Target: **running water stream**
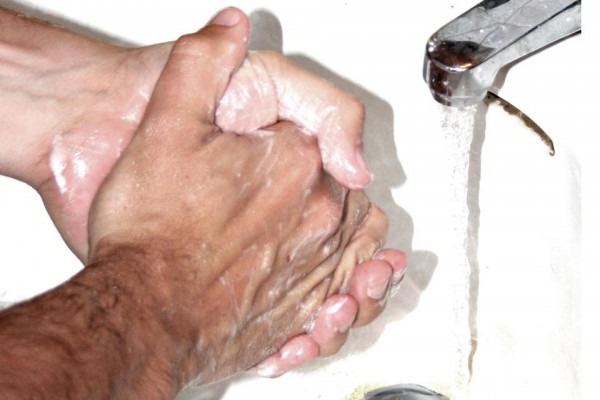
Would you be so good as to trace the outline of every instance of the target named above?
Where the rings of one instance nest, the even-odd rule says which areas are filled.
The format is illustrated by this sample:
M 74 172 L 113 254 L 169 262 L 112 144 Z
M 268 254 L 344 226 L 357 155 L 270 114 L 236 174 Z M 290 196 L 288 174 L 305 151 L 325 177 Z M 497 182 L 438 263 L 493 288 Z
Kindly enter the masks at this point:
M 478 266 L 472 255 L 477 253 L 472 244 L 477 242 L 471 236 L 476 234 L 476 229 L 472 229 L 469 198 L 471 147 L 473 142 L 476 123 L 477 104 L 469 107 L 459 108 L 440 106 L 441 124 L 445 145 L 447 149 L 446 165 L 449 199 L 448 207 L 453 234 L 448 238 L 451 250 L 446 264 L 453 268 L 452 281 L 454 324 L 451 333 L 455 339 L 457 351 L 455 370 L 455 387 L 454 400 L 467 399 L 472 360 L 476 346 L 476 310 Z

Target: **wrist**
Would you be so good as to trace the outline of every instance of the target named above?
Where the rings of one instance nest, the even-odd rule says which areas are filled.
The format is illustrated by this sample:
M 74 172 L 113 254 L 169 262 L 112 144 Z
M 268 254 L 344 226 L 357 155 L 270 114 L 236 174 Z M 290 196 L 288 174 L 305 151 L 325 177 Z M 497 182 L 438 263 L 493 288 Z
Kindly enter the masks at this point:
M 198 319 L 194 312 L 195 307 L 187 301 L 186 288 L 190 283 L 188 277 L 177 273 L 177 267 L 185 267 L 186 262 L 178 258 L 171 246 L 158 238 L 140 243 L 120 242 L 116 244 L 104 240 L 95 249 L 92 261 L 83 271 L 89 271 L 89 278 L 82 274 L 82 279 L 96 281 L 101 286 L 117 288 L 128 294 L 126 298 L 129 303 L 123 304 L 123 323 L 129 324 L 129 330 L 133 338 L 152 353 L 146 356 L 154 361 L 148 363 L 151 372 L 160 371 L 160 376 L 174 388 L 179 389 L 186 383 L 205 370 L 207 362 L 200 350 L 199 344 L 207 341 L 198 325 Z M 202 292 L 203 283 L 197 278 L 192 284 L 198 292 Z
M 85 268 L 80 275 L 73 279 L 74 284 L 89 287 L 94 296 L 92 300 L 99 309 L 99 313 L 107 315 L 109 324 L 113 326 L 123 344 L 127 343 L 127 349 L 132 355 L 124 370 L 130 371 L 137 370 L 137 384 L 132 386 L 136 392 L 131 394 L 132 398 L 173 398 L 184 384 L 201 371 L 203 366 L 198 364 L 201 360 L 196 353 L 196 344 L 201 341 L 196 330 L 190 325 L 186 307 L 178 307 L 175 296 L 164 271 L 168 270 L 171 261 L 166 259 L 163 252 L 152 246 L 135 246 L 123 245 L 98 252 L 93 262 Z
M 192 380 L 196 383 L 203 384 L 214 381 L 251 367 L 256 361 L 248 362 L 239 357 L 240 344 L 236 333 L 246 322 L 236 320 L 237 295 L 231 293 L 234 283 L 228 281 L 234 278 L 224 271 L 223 260 L 210 255 L 210 251 L 182 247 L 179 241 L 156 235 L 149 236 L 140 232 L 132 235 L 114 234 L 95 243 L 92 247 L 91 264 L 86 268 L 93 269 L 97 265 L 120 271 L 125 276 L 119 281 L 138 283 L 132 285 L 139 291 L 136 297 L 145 298 L 151 302 L 147 309 L 153 311 L 157 330 L 172 340 L 173 348 L 163 354 L 173 368 L 170 375 L 177 384 L 182 385 Z M 140 330 L 145 330 L 146 326 L 140 326 Z M 123 264 L 123 259 L 131 261 Z M 132 236 L 138 239 L 132 241 Z
M 197 359 L 189 356 L 195 352 L 194 340 L 182 326 L 177 325 L 166 312 L 165 291 L 156 279 L 164 263 L 145 252 L 122 248 L 97 261 L 63 285 L 27 303 L 16 306 L 0 314 L 0 392 L 12 390 L 24 397 L 35 397 L 36 391 L 43 387 L 43 397 L 83 399 L 127 399 L 142 398 L 152 400 L 173 398 L 185 382 L 198 372 L 196 365 L 190 364 Z M 11 370 L 19 371 L 19 380 L 10 379 Z
M 20 16 L 0 8 L 0 145 L 0 174 L 8 175 L 28 183 L 36 188 L 47 182 L 55 184 L 61 192 L 70 184 L 70 174 L 85 173 L 72 165 L 80 163 L 76 158 L 77 152 L 97 154 L 96 158 L 112 163 L 128 143 L 140 120 L 159 74 L 170 50 L 170 45 L 160 45 L 137 49 L 120 48 L 70 32 L 64 29 Z
M 0 9 L 0 144 L 0 172 L 36 186 L 48 176 L 48 167 L 43 159 L 51 145 L 53 136 L 77 116 L 72 110 L 63 110 L 77 93 L 87 93 L 82 80 L 75 75 L 86 71 L 85 62 L 100 53 L 114 52 L 116 48 L 76 35 L 62 29 Z

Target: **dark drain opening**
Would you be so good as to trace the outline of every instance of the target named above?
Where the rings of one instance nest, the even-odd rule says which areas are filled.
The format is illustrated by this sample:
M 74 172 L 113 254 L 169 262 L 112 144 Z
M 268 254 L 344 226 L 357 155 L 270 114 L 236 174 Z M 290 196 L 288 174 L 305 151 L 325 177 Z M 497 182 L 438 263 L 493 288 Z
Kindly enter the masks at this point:
M 449 400 L 448 397 L 418 385 L 410 384 L 406 384 L 404 385 L 396 385 L 378 389 L 367 393 L 363 400 Z

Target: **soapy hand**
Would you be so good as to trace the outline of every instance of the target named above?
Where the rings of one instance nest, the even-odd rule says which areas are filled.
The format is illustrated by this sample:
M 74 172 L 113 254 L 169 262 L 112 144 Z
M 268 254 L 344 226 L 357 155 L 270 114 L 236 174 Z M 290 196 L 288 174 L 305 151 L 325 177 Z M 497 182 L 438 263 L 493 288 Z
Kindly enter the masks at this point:
M 35 88 L 30 87 L 24 79 L 22 91 L 28 95 L 9 99 L 4 110 L 10 112 L 15 131 L 19 131 L 18 142 L 30 140 L 25 147 L 31 154 L 20 154 L 16 146 L 6 146 L 10 153 L 3 155 L 4 172 L 26 181 L 38 188 L 55 223 L 68 244 L 81 259 L 87 260 L 87 219 L 91 203 L 100 185 L 130 141 L 146 109 L 148 100 L 172 46 L 168 44 L 125 50 L 98 43 L 79 44 L 87 39 L 61 31 L 63 48 L 41 46 L 47 60 L 57 57 L 60 62 L 43 64 L 38 72 L 35 63 L 24 63 L 23 70 L 37 77 Z M 360 149 L 363 109 L 357 100 L 326 82 L 303 71 L 277 53 L 251 53 L 232 77 L 216 112 L 216 124 L 241 134 L 254 134 L 256 127 L 264 127 L 283 119 L 295 122 L 304 132 L 317 137 L 321 155 L 329 172 L 346 187 L 362 187 L 371 180 Z M 331 285 L 347 295 L 339 295 L 331 288 L 328 293 L 331 297 L 323 304 L 309 334 L 298 335 L 256 369 L 262 375 L 275 376 L 315 357 L 334 353 L 343 343 L 352 320 L 356 326 L 370 322 L 383 310 L 390 280 L 397 284 L 406 265 L 404 254 L 397 250 L 383 249 L 369 262 L 384 232 L 385 216 L 373 205 L 367 222 L 353 237 L 342 258 L 340 270 L 346 271 Z M 36 113 L 35 99 L 53 99 L 44 103 L 43 113 Z M 71 41 L 81 58 L 69 54 Z M 20 80 L 14 77 L 11 89 L 20 88 Z M 10 167 L 23 165 L 26 173 Z M 352 279 L 349 272 L 359 263 Z M 34 165 L 29 168 L 23 160 L 30 160 Z M 16 27 L 13 32 L 21 32 L 26 28 Z M 10 163 L 12 155 L 20 162 Z M 12 107 L 26 112 L 11 112 Z M 42 131 L 42 135 L 33 134 L 36 129 Z M 19 123 L 20 116 L 27 121 Z M 64 78 L 71 84 L 64 85 Z
M 90 213 L 90 259 L 92 265 L 119 264 L 126 274 L 135 276 L 160 306 L 161 321 L 180 343 L 181 347 L 195 350 L 186 354 L 176 371 L 165 371 L 185 381 L 199 374 L 199 383 L 206 383 L 252 366 L 272 353 L 288 339 L 307 330 L 316 312 L 327 296 L 350 289 L 352 273 L 358 261 L 370 259 L 380 246 L 387 227 L 383 214 L 370 204 L 362 191 L 347 191 L 323 171 L 320 153 L 314 139 L 302 133 L 291 123 L 282 122 L 250 135 L 238 135 L 220 130 L 215 124 L 216 103 L 224 94 L 231 74 L 242 62 L 246 53 L 243 39 L 248 31 L 247 21 L 238 10 L 227 9 L 198 34 L 183 37 L 175 45 L 135 136 L 101 187 Z M 384 277 L 368 295 L 377 303 L 386 297 L 392 268 L 385 260 L 373 261 L 385 270 Z M 339 294 L 338 307 L 352 308 L 353 297 Z M 354 315 L 342 323 L 338 334 L 344 337 L 354 320 Z
M 216 124 L 222 129 L 242 134 L 270 125 L 280 120 L 292 121 L 310 135 L 317 137 L 324 168 L 342 185 L 351 189 L 363 189 L 368 186 L 372 179 L 362 148 L 362 136 L 365 110 L 361 102 L 356 98 L 334 86 L 328 82 L 305 71 L 278 53 L 265 51 L 261 52 L 250 52 L 241 67 L 233 76 L 216 112 Z
M 66 71 L 60 75 L 77 74 L 68 81 L 83 82 L 85 88 L 69 87 L 63 96 L 57 96 L 51 85 L 64 86 L 50 81 L 44 96 L 54 96 L 60 110 L 56 115 L 67 115 L 71 118 L 60 118 L 45 135 L 47 144 L 39 157 L 43 160 L 40 164 L 50 166 L 34 184 L 38 189 L 53 220 L 67 244 L 80 259 L 87 260 L 88 240 L 87 218 L 90 206 L 99 186 L 130 141 L 145 111 L 148 100 L 172 46 L 168 43 L 137 49 L 125 49 L 104 48 L 94 57 L 89 57 L 84 65 L 71 66 L 76 72 Z M 281 55 L 273 52 L 250 52 L 244 62 L 234 74 L 216 111 L 216 125 L 222 129 L 240 134 L 249 134 L 282 120 L 292 121 L 307 134 L 317 137 L 324 168 L 342 185 L 351 189 L 364 189 L 372 179 L 362 148 L 362 135 L 364 119 L 364 108 L 359 100 L 322 79 L 303 70 Z

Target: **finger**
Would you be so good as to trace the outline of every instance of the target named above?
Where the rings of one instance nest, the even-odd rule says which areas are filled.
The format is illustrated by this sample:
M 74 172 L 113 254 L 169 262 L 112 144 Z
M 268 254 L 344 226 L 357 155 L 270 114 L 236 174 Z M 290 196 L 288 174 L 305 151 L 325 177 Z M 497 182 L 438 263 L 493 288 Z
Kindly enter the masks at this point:
M 388 248 L 379 250 L 376 254 L 372 257 L 377 260 L 382 260 L 387 262 L 391 266 L 392 270 L 392 275 L 391 282 L 392 286 L 398 285 L 404 276 L 406 270 L 407 264 L 407 258 L 406 254 L 402 251 L 397 249 L 391 249 Z
M 301 365 L 309 362 L 318 356 L 326 356 L 336 353 L 346 341 L 349 330 L 355 318 L 358 308 L 356 301 L 352 297 L 345 295 L 335 295 L 325 301 L 319 310 L 313 327 L 310 333 L 296 336 L 282 346 L 280 350 L 257 365 L 254 370 L 259 375 L 266 377 L 277 377 Z
M 334 273 L 331 286 L 328 295 L 336 293 L 344 293 L 348 292 L 350 285 L 356 266 L 365 261 L 370 260 L 381 247 L 385 239 L 388 226 L 386 217 L 382 210 L 373 204 L 370 204 L 369 212 L 361 227 L 354 233 L 349 243 L 343 252 L 342 256 Z
M 374 256 L 375 262 L 368 261 L 361 264 L 356 269 L 351 285 L 350 296 L 335 295 L 327 300 L 320 308 L 310 334 L 299 335 L 287 342 L 279 351 L 256 366 L 255 370 L 257 374 L 267 377 L 276 377 L 313 360 L 317 355 L 326 356 L 336 353 L 346 341 L 350 325 L 358 326 L 368 324 L 378 316 L 384 308 L 381 299 L 380 291 L 387 293 L 390 285 L 397 285 L 402 279 L 407 266 L 406 255 L 403 251 L 395 249 L 381 249 Z M 392 271 L 390 278 L 390 267 Z M 356 299 L 357 303 L 351 300 Z
M 291 370 L 316 358 L 319 352 L 319 345 L 308 335 L 304 334 L 295 337 L 284 344 L 277 352 L 255 366 L 254 371 L 260 376 L 272 378 L 277 377 Z
M 353 326 L 361 326 L 369 323 L 375 319 L 384 309 L 388 296 L 392 274 L 392 268 L 388 262 L 381 260 L 370 260 L 361 264 L 356 268 L 350 285 L 350 289 L 348 294 L 355 298 L 359 305 L 358 313 Z
M 324 302 L 319 311 L 315 320 L 314 326 L 309 334 L 319 346 L 319 356 L 328 356 L 337 352 L 345 342 L 347 338 L 348 332 L 354 321 L 358 311 L 358 305 L 352 296 L 338 294 L 329 298 Z
M 199 32 L 181 37 L 174 45 L 162 74 L 158 81 L 147 110 L 147 115 L 156 117 L 159 122 L 166 114 L 172 119 L 174 115 L 182 122 L 189 121 L 203 122 L 210 125 L 214 124 L 214 113 L 232 74 L 241 64 L 247 52 L 249 29 L 248 17 L 239 9 L 231 7 L 221 11 Z M 199 132 L 189 132 L 194 135 Z
M 366 187 L 372 179 L 362 148 L 362 136 L 364 124 L 364 107 L 358 99 L 320 78 L 307 72 L 279 54 L 271 52 L 250 53 L 242 68 L 234 75 L 217 111 L 217 125 L 223 129 L 241 133 L 251 132 L 271 124 L 278 120 L 288 120 L 297 124 L 310 134 L 317 136 L 325 169 L 341 184 L 351 189 L 361 189 Z

